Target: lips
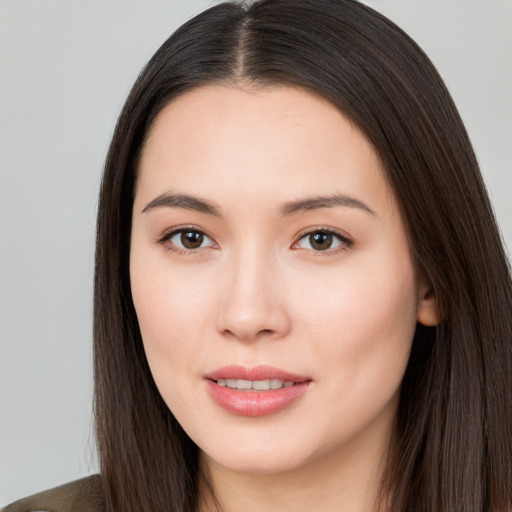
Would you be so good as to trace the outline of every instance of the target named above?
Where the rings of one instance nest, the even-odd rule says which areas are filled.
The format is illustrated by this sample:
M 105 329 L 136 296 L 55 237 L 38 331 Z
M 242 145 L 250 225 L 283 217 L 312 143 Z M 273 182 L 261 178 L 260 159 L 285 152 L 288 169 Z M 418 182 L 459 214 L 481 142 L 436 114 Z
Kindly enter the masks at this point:
M 269 380 L 276 379 L 285 381 L 300 382 L 309 381 L 313 380 L 309 377 L 291 373 L 275 367 L 265 365 L 261 365 L 252 367 L 248 367 L 237 365 L 230 365 L 218 369 L 207 375 L 206 378 L 210 380 L 227 379 L 240 379 L 252 381 L 263 380 Z
M 271 414 L 285 409 L 305 394 L 313 380 L 309 377 L 290 373 L 275 367 L 267 366 L 244 367 L 244 366 L 233 365 L 220 368 L 205 377 L 208 392 L 213 400 L 229 413 L 241 416 L 256 417 Z

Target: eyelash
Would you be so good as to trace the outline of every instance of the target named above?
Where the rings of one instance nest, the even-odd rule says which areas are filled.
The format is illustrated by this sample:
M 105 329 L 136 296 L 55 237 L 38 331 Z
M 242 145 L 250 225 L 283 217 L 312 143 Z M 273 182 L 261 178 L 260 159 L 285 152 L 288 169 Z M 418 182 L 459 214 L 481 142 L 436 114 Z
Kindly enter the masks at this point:
M 326 256 L 345 251 L 351 248 L 354 244 L 353 240 L 331 228 L 323 227 L 318 227 L 301 233 L 291 247 L 294 250 L 307 250 L 312 252 L 316 256 Z M 165 233 L 157 242 L 169 250 L 177 254 L 190 256 L 202 254 L 203 250 L 212 246 L 193 248 L 195 249 L 187 248 L 183 249 L 172 245 L 168 243 L 175 235 L 186 233 L 196 233 L 211 240 L 214 246 L 218 246 L 215 241 L 202 230 L 194 226 L 186 226 L 177 228 Z M 319 233 L 329 235 L 335 238 L 339 241 L 339 245 L 334 248 L 330 248 L 325 250 L 305 249 L 298 247 L 299 242 L 307 237 Z
M 168 243 L 173 237 L 179 234 L 188 233 L 196 233 L 205 237 L 211 240 L 216 245 L 212 238 L 207 235 L 204 231 L 194 226 L 185 226 L 176 228 L 163 234 L 163 235 L 158 241 L 158 243 L 166 247 L 166 249 L 180 255 L 184 255 L 191 256 L 201 254 L 206 247 L 200 247 L 196 249 L 179 248 Z
M 311 235 L 320 233 L 332 236 L 339 241 L 339 245 L 335 247 L 324 250 L 317 250 L 311 249 L 312 254 L 318 257 L 327 256 L 346 251 L 351 248 L 354 244 L 353 240 L 340 232 L 327 227 L 317 227 L 303 232 L 297 237 L 297 241 L 292 244 L 292 248 L 295 250 L 310 250 L 308 249 L 302 249 L 297 246 L 300 241 Z

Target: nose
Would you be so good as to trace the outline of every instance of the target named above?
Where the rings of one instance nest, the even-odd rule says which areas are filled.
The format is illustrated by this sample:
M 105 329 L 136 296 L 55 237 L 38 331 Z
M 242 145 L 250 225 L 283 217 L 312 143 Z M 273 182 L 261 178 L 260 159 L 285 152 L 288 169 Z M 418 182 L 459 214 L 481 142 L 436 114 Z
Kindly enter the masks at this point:
M 223 280 L 224 284 L 218 317 L 218 330 L 226 337 L 242 341 L 252 341 L 263 338 L 270 339 L 281 339 L 289 332 L 291 324 L 290 319 L 286 306 L 286 295 L 282 285 L 277 264 L 269 261 L 269 257 L 253 252 L 245 257 L 241 255 L 229 264 L 229 269 L 225 274 Z

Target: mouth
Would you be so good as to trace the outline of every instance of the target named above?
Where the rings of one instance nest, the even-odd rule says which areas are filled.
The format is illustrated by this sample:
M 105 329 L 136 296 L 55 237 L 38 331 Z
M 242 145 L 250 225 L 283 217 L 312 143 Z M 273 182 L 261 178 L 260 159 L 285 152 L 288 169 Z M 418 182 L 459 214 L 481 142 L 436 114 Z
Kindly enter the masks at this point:
M 296 382 L 290 381 L 285 381 L 278 379 L 254 380 L 255 381 L 240 379 L 218 379 L 216 383 L 221 386 L 240 391 L 266 391 L 280 389 L 290 387 L 296 384 Z
M 256 417 L 275 413 L 289 407 L 306 393 L 313 381 L 310 377 L 296 375 L 274 367 L 266 366 L 247 367 L 235 365 L 221 368 L 213 372 L 205 377 L 209 394 L 215 403 L 231 414 L 241 416 Z

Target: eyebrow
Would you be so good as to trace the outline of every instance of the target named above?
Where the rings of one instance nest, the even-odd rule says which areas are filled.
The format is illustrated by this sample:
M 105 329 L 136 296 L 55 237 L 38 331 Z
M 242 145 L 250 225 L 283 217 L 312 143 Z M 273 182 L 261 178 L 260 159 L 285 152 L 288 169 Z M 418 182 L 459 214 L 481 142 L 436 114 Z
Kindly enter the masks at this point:
M 325 208 L 330 208 L 339 206 L 360 209 L 372 215 L 377 215 L 370 207 L 360 200 L 341 194 L 334 194 L 336 195 L 314 197 L 296 201 L 288 202 L 282 207 L 281 212 L 282 216 L 287 216 L 314 210 Z
M 208 201 L 192 196 L 184 194 L 172 194 L 164 193 L 159 196 L 146 205 L 142 211 L 142 213 L 146 212 L 159 207 L 178 208 L 196 211 L 219 217 L 222 217 L 219 207 Z
M 336 195 L 312 197 L 285 203 L 280 210 L 282 216 L 288 216 L 319 209 L 337 207 L 347 207 L 360 209 L 372 215 L 376 215 L 374 211 L 362 201 L 342 194 L 334 194 Z M 174 194 L 164 193 L 159 196 L 146 205 L 142 211 L 142 213 L 161 207 L 178 208 L 197 211 L 218 217 L 222 217 L 219 206 L 206 200 L 186 194 Z

